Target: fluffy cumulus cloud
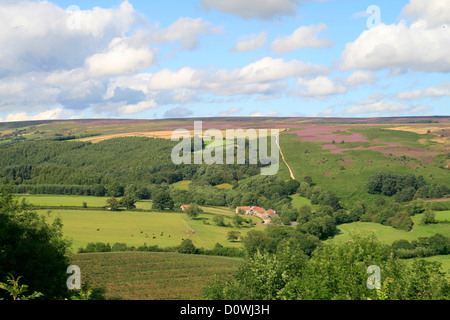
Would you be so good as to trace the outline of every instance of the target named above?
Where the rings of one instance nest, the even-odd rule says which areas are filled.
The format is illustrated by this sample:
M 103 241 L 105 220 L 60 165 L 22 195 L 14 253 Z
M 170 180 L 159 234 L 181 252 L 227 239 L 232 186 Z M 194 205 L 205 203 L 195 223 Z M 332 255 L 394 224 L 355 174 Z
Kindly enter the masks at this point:
M 291 35 L 280 37 L 276 39 L 272 42 L 271 47 L 272 51 L 276 53 L 283 53 L 291 51 L 302 48 L 310 47 L 315 48 L 325 47 L 329 47 L 333 46 L 334 42 L 327 39 L 323 39 L 319 38 L 317 34 L 324 31 L 328 29 L 325 24 L 318 24 L 320 25 L 306 26 L 302 26 L 296 29 Z
M 196 70 L 192 68 L 188 67 L 182 67 L 180 70 L 174 71 L 168 69 L 164 69 L 159 71 L 152 75 L 149 79 L 148 85 L 150 90 L 171 90 L 183 88 L 193 88 L 200 87 L 203 81 L 202 79 L 204 72 L 200 70 Z
M 437 27 L 441 27 L 446 24 L 450 22 L 450 8 L 449 4 L 447 0 L 433 0 L 429 1 L 423 0 L 412 0 L 402 9 L 401 16 L 409 18 L 413 20 L 424 20 L 428 27 L 432 28 Z
M 366 84 L 374 84 L 376 80 L 376 75 L 371 72 L 358 70 L 352 73 L 346 78 L 337 77 L 333 80 L 326 76 L 320 76 L 312 79 L 300 78 L 297 81 L 298 93 L 303 97 L 308 98 L 325 99 L 332 96 L 339 95 L 347 93 L 351 89 Z
M 372 72 L 360 70 L 357 70 L 348 76 L 345 81 L 345 85 L 349 87 L 355 87 L 366 83 L 373 84 L 376 82 L 376 75 Z
M 450 39 L 448 35 L 450 19 L 449 8 L 444 0 L 411 0 L 403 9 L 398 22 L 390 25 L 382 24 L 365 31 L 346 45 L 338 62 L 332 57 L 322 65 L 319 56 L 294 56 L 292 51 L 307 47 L 316 49 L 332 47 L 335 43 L 327 37 L 327 25 L 320 22 L 307 26 L 299 26 L 283 31 L 284 36 L 270 38 L 269 26 L 285 27 L 284 20 L 295 19 L 303 2 L 320 0 L 265 0 L 256 2 L 252 0 L 198 0 L 204 10 L 200 11 L 201 17 L 177 17 L 162 26 L 138 12 L 128 0 L 123 0 L 114 7 L 82 10 L 74 6 L 70 11 L 50 1 L 20 0 L 5 0 L 0 2 L 0 120 L 7 121 L 72 118 L 88 114 L 102 117 L 140 115 L 162 109 L 161 115 L 165 117 L 186 117 L 194 114 L 193 103 L 233 101 L 252 101 L 258 103 L 287 96 L 296 99 L 324 99 L 349 93 L 357 88 L 370 89 L 367 85 L 377 85 L 380 70 L 387 70 L 385 81 L 394 81 L 397 76 L 411 70 L 446 73 L 450 71 Z M 398 101 L 389 101 L 382 97 L 371 96 L 369 100 L 356 103 L 344 111 L 345 115 L 375 114 L 424 113 L 430 110 L 422 104 L 408 105 L 401 101 L 450 96 L 450 86 L 447 81 L 432 87 L 428 84 L 423 89 L 388 94 Z M 257 21 L 233 20 L 252 25 L 240 37 L 232 27 L 212 23 L 207 19 L 221 15 L 207 14 L 211 9 L 246 19 L 263 19 L 275 21 Z M 222 116 L 237 115 L 274 116 L 279 114 L 271 111 L 247 110 L 244 106 L 237 108 L 218 108 L 215 113 Z M 206 43 L 214 45 L 214 54 L 223 53 L 212 60 L 215 64 L 210 64 L 212 52 L 202 47 Z M 254 31 L 254 23 L 264 30 Z
M 266 57 L 240 68 L 231 70 L 223 69 L 208 74 L 204 90 L 217 95 L 227 96 L 247 94 L 271 94 L 272 91 L 277 91 L 283 89 L 287 80 L 294 77 L 308 76 L 315 76 L 321 74 L 327 74 L 328 68 L 323 65 L 316 65 L 297 60 L 286 61 L 283 59 L 275 59 L 270 57 Z
M 235 81 L 243 83 L 262 83 L 280 80 L 297 76 L 311 76 L 319 74 L 324 74 L 328 72 L 328 68 L 323 65 L 316 65 L 297 60 L 286 61 L 283 59 L 275 59 L 271 57 L 266 57 L 241 68 L 235 69 L 231 71 L 226 70 L 222 70 L 216 73 L 216 78 L 219 82 L 230 81 Z
M 264 46 L 268 40 L 268 36 L 266 31 L 264 31 L 258 34 L 243 37 L 243 39 L 237 42 L 236 45 L 231 48 L 230 51 L 235 52 L 250 51 L 258 49 Z
M 19 107 L 30 112 L 35 112 L 52 106 L 81 111 L 88 108 L 96 114 L 103 113 L 107 115 L 125 115 L 136 114 L 158 106 L 156 93 L 160 91 L 175 90 L 170 102 L 186 102 L 192 100 L 195 94 L 187 89 L 198 85 L 199 72 L 186 67 L 174 72 L 164 69 L 149 76 L 144 71 L 157 63 L 158 46 L 170 43 L 179 43 L 182 50 L 193 50 L 197 47 L 200 35 L 221 33 L 224 29 L 200 18 L 180 18 L 164 28 L 153 25 L 126 0 L 116 7 L 106 9 L 97 7 L 89 10 L 81 10 L 77 7 L 65 9 L 49 2 L 20 0 L 0 2 L 0 47 L 9 49 L 0 51 L 0 112 L 4 113 Z M 10 114 L 9 119 L 27 118 L 31 116 L 26 113 Z M 128 85 L 121 85 L 121 81 L 126 81 Z M 50 117 L 55 115 L 48 113 L 44 113 Z M 63 112 L 59 115 L 71 115 Z M 161 101 L 169 101 L 163 97 Z
M 24 1 L 8 1 L 0 3 L 0 47 L 9 49 L 0 51 L 0 74 L 6 74 L 36 71 L 49 71 L 61 69 L 71 69 L 83 65 L 86 57 L 100 50 L 114 38 L 122 36 L 129 32 L 131 27 L 139 22 L 139 16 L 130 4 L 126 0 L 117 9 L 96 9 L 76 12 L 76 17 L 72 16 L 75 12 L 70 12 L 49 2 Z
M 148 95 L 154 94 L 162 96 L 162 92 L 172 92 L 175 99 L 186 99 L 191 100 L 198 94 L 211 94 L 217 96 L 232 96 L 249 94 L 250 95 L 257 94 L 266 96 L 283 87 L 286 80 L 296 77 L 307 77 L 320 75 L 328 73 L 328 68 L 323 65 L 316 65 L 296 60 L 286 61 L 282 59 L 277 59 L 266 57 L 239 68 L 231 69 L 196 69 L 188 67 L 183 67 L 177 70 L 163 69 L 152 74 L 148 73 L 142 73 L 138 75 L 118 78 L 110 82 L 107 91 L 107 96 L 112 97 L 116 88 L 127 88 L 141 91 Z M 170 102 L 183 102 L 183 100 L 172 100 Z
M 94 77 L 105 76 L 110 76 L 128 74 L 132 74 L 148 68 L 154 64 L 155 60 L 155 54 L 153 50 L 147 46 L 143 45 L 136 47 L 128 43 L 128 39 L 120 38 L 114 38 L 111 42 L 105 52 L 95 54 L 86 59 L 86 66 L 89 75 Z
M 341 57 L 341 65 L 343 70 L 359 69 L 374 70 L 379 70 L 387 68 L 402 69 L 430 72 L 450 72 L 450 38 L 445 24 L 450 23 L 450 8 L 447 0 L 411 0 L 409 4 L 404 7 L 401 17 L 410 19 L 402 19 L 398 23 L 387 25 L 382 23 L 362 33 L 355 41 L 348 43 Z
M 327 77 L 322 76 L 310 80 L 306 80 L 301 78 L 298 78 L 297 85 L 303 87 L 305 85 L 306 89 L 301 91 L 300 94 L 305 97 L 311 97 L 322 98 L 327 96 L 346 93 L 348 89 L 344 86 L 336 83 Z
M 151 101 L 142 101 L 138 103 L 119 107 L 119 114 L 128 115 L 137 114 L 152 108 L 157 108 L 157 103 L 153 100 L 149 100 Z
M 177 20 L 166 28 L 153 30 L 146 33 L 146 36 L 149 41 L 153 43 L 180 42 L 184 50 L 194 50 L 198 45 L 199 36 L 207 34 L 217 34 L 223 32 L 223 27 L 219 26 L 214 26 L 212 23 L 205 21 L 201 18 L 194 19 L 186 17 L 182 17 Z

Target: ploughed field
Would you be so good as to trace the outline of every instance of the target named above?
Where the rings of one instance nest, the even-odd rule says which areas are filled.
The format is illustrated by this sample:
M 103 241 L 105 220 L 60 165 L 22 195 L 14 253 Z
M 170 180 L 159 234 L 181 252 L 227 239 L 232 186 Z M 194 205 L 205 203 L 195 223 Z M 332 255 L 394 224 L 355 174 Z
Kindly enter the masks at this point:
M 93 287 L 106 289 L 105 298 L 110 299 L 141 300 L 196 300 L 204 298 L 203 291 L 208 282 L 216 275 L 222 279 L 231 277 L 243 260 L 233 258 L 198 255 L 191 255 L 176 253 L 137 252 L 111 252 L 109 253 L 92 253 L 76 254 L 71 262 L 80 267 L 82 283 L 90 283 Z

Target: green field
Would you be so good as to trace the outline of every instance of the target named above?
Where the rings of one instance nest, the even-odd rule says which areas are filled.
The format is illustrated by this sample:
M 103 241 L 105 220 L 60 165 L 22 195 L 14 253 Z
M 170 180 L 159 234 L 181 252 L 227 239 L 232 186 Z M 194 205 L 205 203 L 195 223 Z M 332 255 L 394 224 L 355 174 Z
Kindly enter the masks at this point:
M 65 207 L 71 207 L 69 208 L 77 207 L 82 208 L 85 202 L 88 208 L 105 208 L 107 204 L 106 202 L 109 197 L 80 196 L 62 195 L 19 195 L 19 199 L 24 199 L 30 204 L 37 207 L 61 207 L 62 210 Z M 136 209 L 147 210 L 152 210 L 152 200 L 141 200 L 135 203 Z
M 236 271 L 242 260 L 233 258 L 171 253 L 127 252 L 120 253 L 87 253 L 74 255 L 72 263 L 80 267 L 82 284 L 88 283 L 95 287 L 100 287 L 106 290 L 105 298 L 112 299 L 141 300 L 194 300 L 203 299 L 203 289 L 216 273 L 221 279 L 229 277 Z
M 448 236 L 450 233 L 450 223 L 441 223 L 430 225 L 421 225 L 420 222 L 423 214 L 419 214 L 412 217 L 414 224 L 413 229 L 409 232 L 407 232 L 377 223 L 365 222 L 355 222 L 347 224 L 337 225 L 338 232 L 337 235 L 326 241 L 347 241 L 351 239 L 352 233 L 357 233 L 366 234 L 373 233 L 381 242 L 391 243 L 397 240 L 404 239 L 409 241 L 418 239 L 420 237 L 430 237 L 437 233 Z M 436 212 L 436 219 L 439 221 L 450 220 L 450 211 L 445 211 L 441 212 Z
M 22 197 L 35 206 L 44 206 L 55 207 L 50 210 L 37 208 L 37 212 L 50 218 L 62 217 L 64 235 L 73 241 L 73 251 L 76 252 L 81 247 L 85 247 L 89 242 L 120 243 L 125 243 L 130 246 L 157 245 L 161 248 L 173 247 L 179 245 L 183 239 L 191 239 L 196 246 L 211 250 L 217 242 L 225 246 L 234 247 L 241 246 L 240 242 L 231 242 L 226 239 L 227 233 L 232 230 L 239 231 L 244 236 L 250 229 L 262 230 L 261 219 L 253 216 L 245 216 L 251 223 L 240 228 L 234 227 L 232 219 L 235 213 L 228 208 L 203 206 L 204 213 L 192 220 L 185 213 L 155 212 L 123 211 L 114 212 L 103 210 L 81 210 L 84 201 L 91 207 L 103 208 L 108 197 L 36 195 L 27 195 Z M 419 223 L 423 215 L 412 216 L 414 226 L 411 231 L 407 232 L 377 223 L 363 222 L 356 222 L 337 226 L 337 235 L 326 241 L 348 241 L 353 233 L 374 233 L 379 240 L 391 243 L 398 239 L 414 240 L 420 237 L 428 237 L 438 233 L 445 235 L 450 234 L 450 223 L 441 223 L 424 226 Z M 291 197 L 293 206 L 297 208 L 311 204 L 309 199 L 295 195 Z M 450 211 L 436 212 L 436 221 L 450 221 Z M 143 200 L 136 203 L 137 209 L 150 210 L 153 203 L 149 200 Z M 223 216 L 226 226 L 230 223 L 231 227 L 217 226 L 212 219 L 217 215 Z
M 30 204 L 35 206 L 56 207 L 82 207 L 84 202 L 89 207 L 96 207 L 101 208 L 106 206 L 106 201 L 108 197 L 77 196 L 63 195 L 20 195 L 20 197 L 26 200 Z
M 204 213 L 193 219 L 189 218 L 185 213 L 160 212 L 119 211 L 115 212 L 104 210 L 89 210 L 57 209 L 47 210 L 39 209 L 35 211 L 46 217 L 51 221 L 58 216 L 62 219 L 64 235 L 72 241 L 72 247 L 74 252 L 92 242 L 101 242 L 110 244 L 119 243 L 125 243 L 129 246 L 140 246 L 145 244 L 149 246 L 156 245 L 161 248 L 179 246 L 183 239 L 191 239 L 196 247 L 202 247 L 206 249 L 212 249 L 217 242 L 229 247 L 237 247 L 241 245 L 239 241 L 231 242 L 227 240 L 227 233 L 232 230 L 239 231 L 243 236 L 250 230 L 264 228 L 264 225 L 255 225 L 261 222 L 259 218 L 251 216 L 245 217 L 250 223 L 238 228 L 232 223 L 233 212 L 227 208 L 203 207 Z M 213 221 L 213 217 L 217 215 L 222 216 L 226 225 L 230 222 L 230 226 L 217 226 Z M 151 202 L 138 202 L 138 207 L 149 206 Z M 30 202 L 37 203 L 36 199 L 43 200 L 39 197 L 30 196 Z M 42 203 L 54 203 L 50 199 Z M 73 202 L 67 202 L 67 206 L 72 206 Z
M 311 202 L 309 199 L 302 197 L 298 195 L 293 195 L 292 198 L 292 206 L 295 208 L 300 208 L 303 206 L 312 206 Z

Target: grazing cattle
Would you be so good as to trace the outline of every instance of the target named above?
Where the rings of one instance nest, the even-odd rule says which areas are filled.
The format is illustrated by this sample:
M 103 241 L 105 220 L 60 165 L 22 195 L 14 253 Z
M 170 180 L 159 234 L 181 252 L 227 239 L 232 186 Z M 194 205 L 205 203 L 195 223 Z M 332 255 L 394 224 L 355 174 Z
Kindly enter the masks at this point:
M 154 239 L 156 239 L 155 235 L 153 238 Z

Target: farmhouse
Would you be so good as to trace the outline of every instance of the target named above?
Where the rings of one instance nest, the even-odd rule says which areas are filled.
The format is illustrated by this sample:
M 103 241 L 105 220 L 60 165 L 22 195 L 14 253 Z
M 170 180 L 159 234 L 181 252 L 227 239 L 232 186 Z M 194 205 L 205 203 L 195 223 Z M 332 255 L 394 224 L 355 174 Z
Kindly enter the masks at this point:
M 179 208 L 183 211 L 189 208 L 191 206 L 189 205 L 183 205 Z
M 271 220 L 272 218 L 279 217 L 276 213 L 276 211 L 272 209 L 265 210 L 265 209 L 260 207 L 254 206 L 244 206 L 240 207 L 236 207 L 236 213 L 238 213 L 243 210 L 245 215 L 252 215 L 257 216 L 265 220 Z

